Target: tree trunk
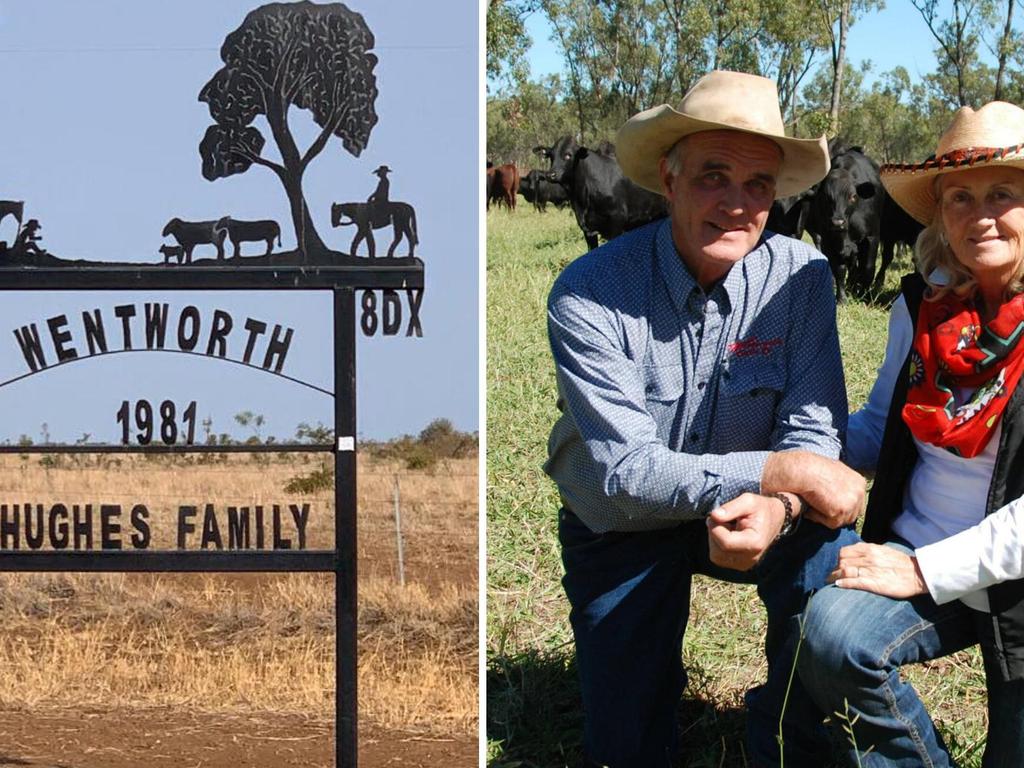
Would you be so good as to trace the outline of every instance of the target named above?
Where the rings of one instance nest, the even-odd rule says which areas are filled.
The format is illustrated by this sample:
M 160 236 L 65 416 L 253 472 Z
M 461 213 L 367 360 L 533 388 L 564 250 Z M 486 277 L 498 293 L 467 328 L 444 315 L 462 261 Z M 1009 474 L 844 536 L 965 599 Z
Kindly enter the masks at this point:
M 297 246 L 302 255 L 302 263 L 308 263 L 310 254 L 318 256 L 327 250 L 325 245 L 314 227 L 307 205 L 302 192 L 302 178 L 300 174 L 289 174 L 281 178 L 288 198 L 296 234 Z
M 967 65 L 966 32 L 970 12 L 969 8 L 965 17 L 961 22 L 960 13 L 961 9 L 959 0 L 954 0 L 953 4 L 954 16 L 955 39 L 956 45 L 955 49 L 956 59 L 954 63 L 957 71 L 958 103 L 960 107 L 966 106 L 967 102 L 965 82 L 965 70 Z
M 998 68 L 995 85 L 994 96 L 994 100 L 1003 100 L 1003 84 L 1006 66 L 1006 62 L 1009 52 L 1009 42 L 1012 32 L 1012 19 L 1013 11 L 1016 0 L 1007 0 L 1007 10 L 1006 21 L 1003 34 L 999 44 L 998 53 Z
M 838 50 L 833 60 L 834 71 L 830 107 L 830 124 L 833 131 L 838 135 L 839 129 L 839 114 L 840 110 L 842 82 L 845 66 L 845 56 L 850 8 L 850 1 L 842 4 L 839 22 L 839 29 Z

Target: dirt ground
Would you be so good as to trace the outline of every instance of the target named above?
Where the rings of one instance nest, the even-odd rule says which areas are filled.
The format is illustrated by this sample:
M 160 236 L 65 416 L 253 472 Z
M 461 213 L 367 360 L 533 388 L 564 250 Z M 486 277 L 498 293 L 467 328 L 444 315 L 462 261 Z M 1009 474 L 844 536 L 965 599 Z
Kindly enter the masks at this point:
M 334 765 L 334 727 L 332 722 L 275 714 L 235 716 L 184 713 L 177 710 L 55 712 L 0 710 L 0 768 L 139 768 L 329 768 Z M 452 737 L 387 730 L 360 722 L 358 768 L 469 768 L 479 765 L 477 740 L 461 734 Z M 443 564 L 429 557 L 413 557 L 407 564 L 407 578 L 437 587 L 447 581 L 476 581 L 475 564 L 464 559 Z M 370 546 L 359 562 L 360 575 L 385 575 L 392 566 L 388 554 Z M 238 585 L 256 589 L 269 576 L 262 574 L 232 575 Z
M 19 701 L 0 707 L 0 768 L 27 766 L 38 768 L 315 768 L 335 766 L 334 723 L 321 709 L 313 717 L 264 711 L 249 713 L 201 712 L 183 708 L 132 708 L 124 703 L 107 707 L 92 702 L 73 708 Z M 450 584 L 475 589 L 477 574 L 475 508 L 452 508 L 452 512 L 467 519 L 440 525 L 413 506 L 406 522 L 422 527 L 411 530 L 405 541 L 405 575 L 407 583 L 425 587 L 430 595 L 443 595 Z M 359 723 L 359 768 L 420 767 L 470 768 L 478 765 L 478 743 L 475 734 L 446 732 L 443 726 L 414 731 L 390 729 L 362 714 Z M 360 520 L 358 563 L 359 583 L 384 580 L 397 582 L 396 548 L 389 516 L 367 516 Z M 244 604 L 250 595 L 270 588 L 277 576 L 270 574 L 229 574 L 222 578 L 231 585 L 232 599 Z M 205 574 L 175 574 L 176 588 L 203 590 Z M 166 575 L 133 574 L 131 579 L 166 583 Z M 369 622 L 359 633 L 373 633 L 376 626 Z M 402 490 L 413 496 L 412 480 Z M 101 674 L 95 684 L 103 687 Z
M 179 710 L 29 711 L 0 709 L 0 768 L 203 768 L 329 768 L 334 766 L 334 722 L 297 716 L 261 713 L 249 716 L 183 712 Z M 477 739 L 464 735 L 447 736 L 389 730 L 360 721 L 358 768 L 470 768 L 478 765 Z M 446 582 L 476 582 L 476 564 L 462 552 L 440 563 L 435 553 L 413 552 L 406 562 L 406 578 L 438 589 Z M 393 552 L 367 541 L 358 564 L 360 576 L 389 576 L 395 570 Z M 264 574 L 237 574 L 230 576 L 238 589 L 259 589 L 271 576 Z M 182 580 L 198 580 L 200 576 L 182 575 Z
M 196 715 L 173 710 L 116 711 L 45 714 L 34 712 L 0 711 L 0 768 L 23 766 L 35 768 L 198 768 L 316 768 L 334 766 L 333 724 L 294 716 L 252 716 Z M 456 739 L 364 728 L 360 732 L 359 768 L 382 768 L 386 766 L 467 768 L 477 765 L 477 741 L 462 736 Z

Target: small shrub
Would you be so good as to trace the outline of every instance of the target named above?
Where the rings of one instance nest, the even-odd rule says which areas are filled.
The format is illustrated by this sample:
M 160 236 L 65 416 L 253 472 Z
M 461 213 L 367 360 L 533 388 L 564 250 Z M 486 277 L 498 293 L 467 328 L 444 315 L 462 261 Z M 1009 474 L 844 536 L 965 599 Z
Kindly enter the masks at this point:
M 334 472 L 332 467 L 324 463 L 320 468 L 307 475 L 301 475 L 291 478 L 284 486 L 284 490 L 289 493 L 310 494 L 333 488 L 334 482 Z
M 478 445 L 477 433 L 467 433 L 458 431 L 448 419 L 440 418 L 432 421 L 415 437 L 407 435 L 380 443 L 372 441 L 361 443 L 361 450 L 377 458 L 402 461 L 409 470 L 423 470 L 432 468 L 438 461 L 451 458 L 470 458 L 477 455 Z
M 333 430 L 318 422 L 314 427 L 302 421 L 298 426 L 296 430 L 296 440 L 301 443 L 329 443 L 333 442 Z

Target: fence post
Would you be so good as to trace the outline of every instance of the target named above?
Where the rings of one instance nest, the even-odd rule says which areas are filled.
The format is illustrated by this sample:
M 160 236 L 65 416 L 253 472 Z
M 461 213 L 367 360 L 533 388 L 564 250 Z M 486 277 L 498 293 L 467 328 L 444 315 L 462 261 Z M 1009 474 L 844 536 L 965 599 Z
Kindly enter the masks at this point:
M 404 563 L 403 540 L 401 526 L 400 497 L 400 486 L 398 473 L 396 473 L 394 479 L 393 498 L 394 514 L 396 529 L 397 545 L 399 580 L 402 587 L 405 587 Z

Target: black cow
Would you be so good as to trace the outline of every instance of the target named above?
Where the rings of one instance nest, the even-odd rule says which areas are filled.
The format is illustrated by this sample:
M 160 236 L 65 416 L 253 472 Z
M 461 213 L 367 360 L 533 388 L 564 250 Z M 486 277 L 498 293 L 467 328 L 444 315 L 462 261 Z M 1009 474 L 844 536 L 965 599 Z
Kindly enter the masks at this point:
M 848 272 L 853 285 L 864 291 L 871 285 L 879 243 L 881 214 L 885 195 L 880 181 L 878 165 L 857 148 L 848 148 L 832 159 L 831 171 L 819 184 L 812 200 L 809 228 L 821 237 L 820 249 L 828 258 L 836 284 L 837 302 L 844 303 L 846 294 L 846 281 Z
M 883 205 L 880 229 L 880 238 L 882 249 L 882 259 L 880 267 L 872 285 L 873 290 L 880 289 L 884 281 L 885 272 L 893 260 L 896 244 L 902 244 L 913 248 L 917 238 L 924 226 L 904 211 L 887 193 Z
M 812 201 L 817 184 L 808 190 L 794 196 L 779 198 L 773 202 L 766 225 L 766 229 L 779 234 L 800 239 L 807 228 L 810 217 Z
M 527 175 L 521 178 L 519 189 L 520 194 L 540 212 L 545 212 L 548 203 L 552 203 L 560 209 L 565 207 L 569 202 L 567 193 L 564 187 L 549 180 L 546 172 L 535 169 L 529 171 Z
M 590 249 L 597 248 L 599 236 L 609 240 L 625 232 L 666 216 L 668 212 L 664 196 L 638 187 L 623 175 L 614 156 L 614 146 L 604 141 L 597 152 L 581 146 L 570 136 L 564 136 L 551 147 L 535 147 L 534 152 L 548 158 L 552 164 L 547 178 L 562 185 L 567 193 L 578 223 Z

